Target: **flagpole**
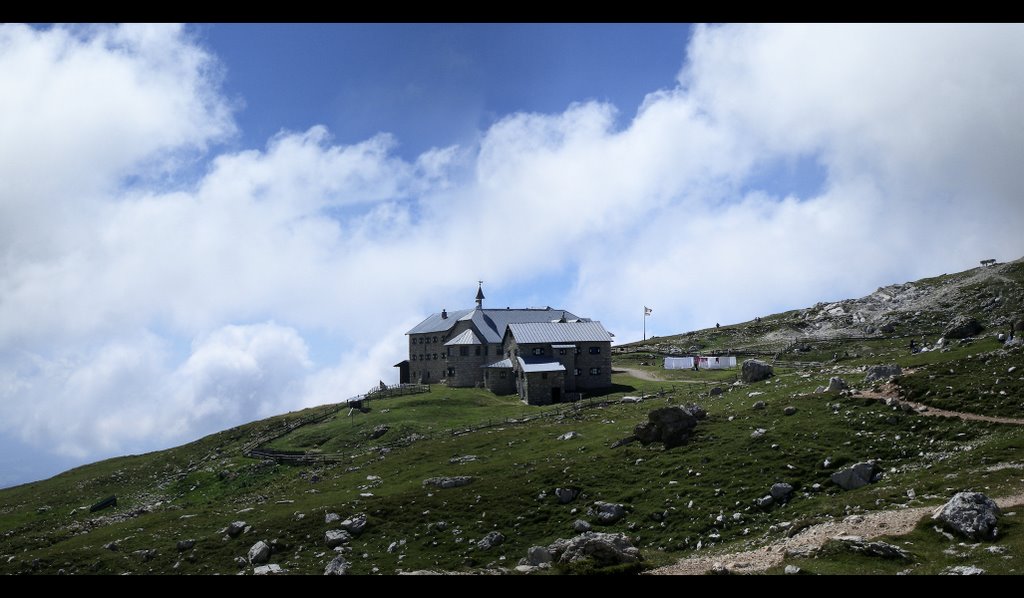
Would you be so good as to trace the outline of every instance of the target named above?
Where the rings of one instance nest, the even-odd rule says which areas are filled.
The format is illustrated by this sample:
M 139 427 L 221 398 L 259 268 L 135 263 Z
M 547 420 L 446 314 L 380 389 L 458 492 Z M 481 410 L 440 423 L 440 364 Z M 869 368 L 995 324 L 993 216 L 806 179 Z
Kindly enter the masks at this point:
M 647 318 L 646 306 L 644 307 L 643 328 L 643 342 L 647 341 L 646 340 L 646 316 Z

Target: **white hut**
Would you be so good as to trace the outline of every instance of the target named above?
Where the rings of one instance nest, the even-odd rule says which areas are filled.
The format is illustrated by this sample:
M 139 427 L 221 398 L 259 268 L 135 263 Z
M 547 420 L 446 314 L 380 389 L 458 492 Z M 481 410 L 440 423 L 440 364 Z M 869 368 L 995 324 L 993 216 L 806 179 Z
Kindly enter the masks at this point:
M 703 357 L 698 357 L 699 361 L 699 369 L 730 369 L 736 367 L 736 356 L 721 356 Z
M 666 357 L 664 360 L 664 369 L 668 370 L 675 369 L 692 369 L 694 364 L 694 357 Z

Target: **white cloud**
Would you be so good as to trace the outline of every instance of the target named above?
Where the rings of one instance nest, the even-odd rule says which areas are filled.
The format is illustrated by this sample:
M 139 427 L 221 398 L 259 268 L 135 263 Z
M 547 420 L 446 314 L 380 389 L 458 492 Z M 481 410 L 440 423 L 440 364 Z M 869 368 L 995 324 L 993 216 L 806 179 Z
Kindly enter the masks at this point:
M 405 347 L 403 333 L 427 312 L 469 305 L 477 276 L 488 280 L 489 300 L 504 305 L 528 298 L 603 320 L 621 342 L 640 337 L 642 304 L 655 308 L 647 331 L 665 334 L 867 292 L 882 284 L 968 267 L 982 257 L 1019 258 L 1024 209 L 1017 165 L 1023 161 L 1021 26 L 728 26 L 697 29 L 676 89 L 652 90 L 633 120 L 616 128 L 617 107 L 595 102 L 575 104 L 558 114 L 511 114 L 480 134 L 479 146 L 434 149 L 409 162 L 394 156 L 395 139 L 385 133 L 353 145 L 337 145 L 323 126 L 276 135 L 265 148 L 215 155 L 200 180 L 174 185 L 176 169 L 234 131 L 228 103 L 218 94 L 218 63 L 176 26 L 31 29 L 8 25 L 0 29 L 0 295 L 0 431 L 60 452 L 86 457 L 152 448 L 281 411 L 347 398 L 394 374 Z M 821 163 L 827 178 L 812 196 L 752 187 L 753 175 L 769 165 L 805 158 Z M 535 281 L 559 280 L 562 288 L 532 288 Z

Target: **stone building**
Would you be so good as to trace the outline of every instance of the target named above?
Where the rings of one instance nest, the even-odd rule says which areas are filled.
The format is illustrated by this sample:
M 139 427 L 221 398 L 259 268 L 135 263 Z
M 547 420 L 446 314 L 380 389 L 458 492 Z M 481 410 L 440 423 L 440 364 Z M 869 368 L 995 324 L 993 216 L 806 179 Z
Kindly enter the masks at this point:
M 544 404 L 574 399 L 583 391 L 611 386 L 610 335 L 599 322 L 579 317 L 567 311 L 549 307 L 524 309 L 484 309 L 482 286 L 477 292 L 475 308 L 434 314 L 409 331 L 409 359 L 399 363 L 401 382 L 437 383 L 442 381 L 453 387 L 483 386 L 498 394 L 518 393 L 523 400 L 531 404 Z

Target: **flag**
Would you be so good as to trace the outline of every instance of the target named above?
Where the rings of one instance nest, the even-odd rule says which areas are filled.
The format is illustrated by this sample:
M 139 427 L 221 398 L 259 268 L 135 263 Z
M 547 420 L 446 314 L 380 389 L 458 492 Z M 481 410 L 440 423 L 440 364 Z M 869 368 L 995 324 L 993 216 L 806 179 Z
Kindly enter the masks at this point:
M 652 311 L 651 308 L 644 306 L 644 316 L 650 316 Z

